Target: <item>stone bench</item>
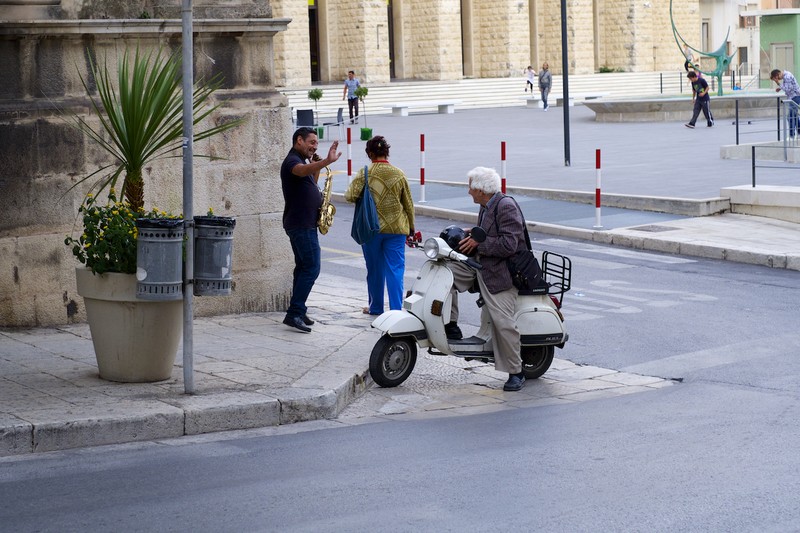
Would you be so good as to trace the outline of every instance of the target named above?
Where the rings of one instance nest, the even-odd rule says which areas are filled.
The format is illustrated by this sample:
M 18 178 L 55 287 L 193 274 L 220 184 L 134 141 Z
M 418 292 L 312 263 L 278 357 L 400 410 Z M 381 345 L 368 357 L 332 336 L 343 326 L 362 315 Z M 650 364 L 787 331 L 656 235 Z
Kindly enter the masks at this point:
M 589 100 L 593 100 L 603 98 L 609 95 L 609 93 L 576 93 L 570 94 L 569 101 L 569 106 L 574 106 L 575 100 L 582 101 Z M 556 97 L 556 106 L 559 107 L 563 105 L 563 97 Z
M 529 95 L 531 96 L 524 96 L 520 98 L 526 101 L 526 107 L 531 108 L 542 108 L 543 106 L 540 96 Z
M 584 105 L 595 112 L 595 121 L 600 122 L 631 122 L 688 121 L 692 114 L 692 106 L 691 93 L 681 96 L 626 99 L 605 99 L 586 101 Z M 711 107 L 716 120 L 735 117 L 737 99 L 739 103 L 740 120 L 756 118 L 775 118 L 780 97 L 770 90 L 755 90 L 751 91 L 738 91 L 721 97 L 712 95 Z M 750 158 L 749 146 L 743 157 Z
M 460 101 L 439 101 L 435 102 L 427 101 L 421 101 L 417 102 L 411 102 L 387 104 L 382 107 L 387 108 L 392 108 L 392 116 L 408 116 L 408 108 L 429 108 L 436 107 L 439 114 L 453 114 L 455 105 L 460 103 Z

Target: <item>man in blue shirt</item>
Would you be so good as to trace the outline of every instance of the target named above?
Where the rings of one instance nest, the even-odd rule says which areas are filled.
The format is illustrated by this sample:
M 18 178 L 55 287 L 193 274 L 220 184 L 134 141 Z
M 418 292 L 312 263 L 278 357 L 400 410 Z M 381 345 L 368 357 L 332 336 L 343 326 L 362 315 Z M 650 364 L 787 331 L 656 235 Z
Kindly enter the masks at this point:
M 341 152 L 337 152 L 338 140 L 332 143 L 326 158 L 313 161 L 318 145 L 318 139 L 315 129 L 301 126 L 294 134 L 292 139 L 293 145 L 282 164 L 280 172 L 282 190 L 285 202 L 283 217 L 283 227 L 289 238 L 294 255 L 295 263 L 290 304 L 283 323 L 306 333 L 312 332 L 310 326 L 315 323 L 307 315 L 306 301 L 320 272 L 321 257 L 317 229 L 320 208 L 322 204 L 322 194 L 317 184 L 320 171 L 340 158 Z
M 695 71 L 689 71 L 687 77 L 690 81 L 693 93 L 693 114 L 691 120 L 685 126 L 693 129 L 701 111 L 704 115 L 707 121 L 707 126 L 712 127 L 714 123 L 713 117 L 709 106 L 710 102 L 710 97 L 708 94 L 709 85 L 704 78 L 698 76 Z
M 790 71 L 776 69 L 771 71 L 770 78 L 779 86 L 776 90 L 777 93 L 783 90 L 787 98 L 791 100 L 795 104 L 788 104 L 789 109 L 788 116 L 789 133 L 790 139 L 794 139 L 797 131 L 800 126 L 798 122 L 798 105 L 800 105 L 800 86 Z
M 358 98 L 355 93 L 355 91 L 360 85 L 359 80 L 354 77 L 354 71 L 348 71 L 348 77 L 344 82 L 343 95 L 343 99 L 347 98 L 349 111 L 350 123 L 358 123 Z

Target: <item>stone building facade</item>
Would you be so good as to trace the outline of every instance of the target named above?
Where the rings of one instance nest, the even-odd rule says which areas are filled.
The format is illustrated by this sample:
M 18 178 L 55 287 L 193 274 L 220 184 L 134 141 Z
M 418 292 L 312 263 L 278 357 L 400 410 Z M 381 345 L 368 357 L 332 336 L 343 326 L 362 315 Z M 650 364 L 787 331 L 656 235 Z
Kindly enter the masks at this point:
M 307 86 L 314 82 L 329 83 L 344 79 L 348 70 L 354 70 L 364 82 L 382 85 L 393 80 L 456 80 L 464 78 L 508 77 L 519 76 L 528 64 L 537 66 L 547 61 L 555 74 L 561 73 L 561 0 L 336 0 L 272 0 L 274 16 L 293 18 L 288 30 L 275 40 L 277 85 L 290 88 Z M 670 22 L 670 2 L 634 0 L 566 0 L 570 74 L 590 74 L 605 68 L 629 72 L 670 70 L 682 67 Z M 683 35 L 694 38 L 700 26 L 700 0 L 673 0 L 673 12 L 676 25 Z
M 80 232 L 78 209 L 89 187 L 78 180 L 110 162 L 106 154 L 68 123 L 75 114 L 95 122 L 79 74 L 89 80 L 88 57 L 106 58 L 113 69 L 122 51 L 133 48 L 178 50 L 181 44 L 180 1 L 95 0 L 0 0 L 0 64 L 4 65 L 0 85 L 0 320 L 0 326 L 27 326 L 59 324 L 85 320 L 85 313 L 75 288 L 75 267 L 79 265 L 63 242 L 66 235 Z M 215 97 L 222 105 L 209 120 L 216 122 L 245 117 L 247 123 L 220 136 L 196 143 L 193 152 L 225 158 L 211 162 L 197 157 L 194 167 L 194 213 L 201 216 L 212 206 L 217 215 L 236 217 L 233 265 L 234 290 L 232 296 L 194 299 L 197 315 L 286 309 L 294 260 L 281 223 L 283 204 L 279 176 L 279 167 L 289 148 L 293 126 L 285 98 L 274 88 L 273 37 L 287 27 L 290 21 L 272 18 L 267 0 L 249 1 L 219 0 L 195 3 L 194 40 L 196 78 L 222 73 L 226 81 Z M 145 171 L 145 205 L 176 213 L 182 212 L 182 164 L 179 152 L 176 158 L 158 161 Z

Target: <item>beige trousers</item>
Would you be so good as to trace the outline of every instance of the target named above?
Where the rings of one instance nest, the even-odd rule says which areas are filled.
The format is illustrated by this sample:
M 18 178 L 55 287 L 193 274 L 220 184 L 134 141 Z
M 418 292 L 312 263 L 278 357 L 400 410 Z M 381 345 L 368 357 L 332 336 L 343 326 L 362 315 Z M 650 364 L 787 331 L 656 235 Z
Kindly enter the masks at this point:
M 457 321 L 459 316 L 458 305 L 458 294 L 454 291 L 463 292 L 469 289 L 477 278 L 484 305 L 482 312 L 488 312 L 492 323 L 491 331 L 495 358 L 495 369 L 501 372 L 516 374 L 522 372 L 522 363 L 520 353 L 520 336 L 514 318 L 517 290 L 513 288 L 492 295 L 487 289 L 481 275 L 463 264 L 454 262 L 449 265 L 454 277 L 454 289 L 452 301 L 451 321 Z

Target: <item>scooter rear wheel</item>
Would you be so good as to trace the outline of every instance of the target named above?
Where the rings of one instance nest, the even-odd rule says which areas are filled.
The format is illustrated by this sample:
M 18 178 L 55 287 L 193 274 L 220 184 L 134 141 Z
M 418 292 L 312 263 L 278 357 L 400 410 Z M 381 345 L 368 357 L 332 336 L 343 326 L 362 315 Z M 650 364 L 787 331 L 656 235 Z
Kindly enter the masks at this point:
M 395 387 L 404 382 L 412 372 L 417 358 L 417 347 L 415 339 L 409 336 L 396 338 L 385 335 L 378 340 L 371 353 L 369 368 L 370 374 L 374 382 L 382 387 Z
M 521 350 L 522 366 L 526 379 L 535 379 L 542 376 L 548 370 L 552 363 L 554 356 L 555 346 L 523 346 Z

